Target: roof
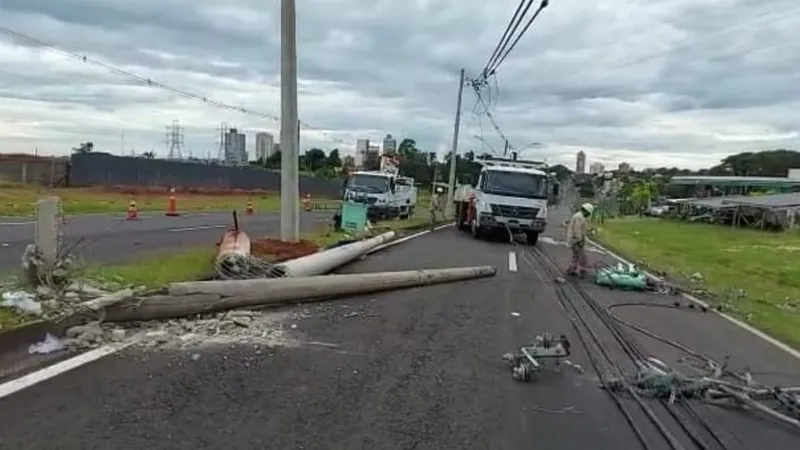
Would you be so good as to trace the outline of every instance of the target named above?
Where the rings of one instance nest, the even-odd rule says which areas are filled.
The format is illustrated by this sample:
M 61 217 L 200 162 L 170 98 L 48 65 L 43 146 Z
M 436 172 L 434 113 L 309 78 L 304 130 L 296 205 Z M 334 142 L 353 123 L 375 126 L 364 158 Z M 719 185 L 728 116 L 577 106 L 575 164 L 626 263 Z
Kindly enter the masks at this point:
M 795 180 L 784 177 L 752 177 L 730 176 L 675 176 L 671 178 L 670 183 L 676 185 L 707 185 L 730 186 L 791 186 L 800 185 L 800 180 Z
M 541 170 L 525 167 L 520 167 L 500 165 L 484 165 L 483 170 L 502 172 L 524 173 L 545 176 L 546 178 L 547 173 Z
M 771 208 L 786 208 L 800 206 L 800 193 L 787 193 L 785 194 L 780 194 L 760 196 L 750 196 L 743 198 L 739 198 L 729 201 L 733 204 Z
M 693 205 L 714 208 L 728 208 L 738 206 L 749 206 L 767 208 L 786 208 L 800 206 L 800 193 L 790 193 L 786 194 L 779 194 L 759 196 L 743 196 L 739 195 L 735 196 L 711 197 L 692 200 L 686 203 Z

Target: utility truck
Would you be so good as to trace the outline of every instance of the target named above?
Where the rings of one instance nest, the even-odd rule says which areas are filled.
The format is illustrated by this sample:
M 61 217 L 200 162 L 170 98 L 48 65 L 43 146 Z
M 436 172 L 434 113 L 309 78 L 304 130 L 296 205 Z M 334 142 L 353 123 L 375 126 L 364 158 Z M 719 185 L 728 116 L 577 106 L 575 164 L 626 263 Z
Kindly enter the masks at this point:
M 459 185 L 454 193 L 456 224 L 460 229 L 470 231 L 475 238 L 479 239 L 493 233 L 504 233 L 525 234 L 529 244 L 534 245 L 547 224 L 548 202 L 551 197 L 550 178 L 545 171 L 546 165 L 541 162 L 494 158 L 493 159 L 477 160 L 482 166 L 476 186 Z
M 398 160 L 393 157 L 384 155 L 381 159 L 379 171 L 357 171 L 350 174 L 345 181 L 343 192 L 343 201 L 367 204 L 367 216 L 372 220 L 398 217 L 405 219 L 412 215 L 417 201 L 417 189 L 414 184 L 414 178 L 400 176 Z

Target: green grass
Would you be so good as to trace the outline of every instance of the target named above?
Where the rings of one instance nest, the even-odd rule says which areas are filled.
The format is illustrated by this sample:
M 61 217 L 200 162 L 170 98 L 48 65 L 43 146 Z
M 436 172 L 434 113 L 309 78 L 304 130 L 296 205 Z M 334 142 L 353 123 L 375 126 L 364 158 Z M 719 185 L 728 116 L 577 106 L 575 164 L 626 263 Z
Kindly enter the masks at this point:
M 200 248 L 183 250 L 172 253 L 155 254 L 129 263 L 90 268 L 87 273 L 90 278 L 127 285 L 146 286 L 151 288 L 158 287 L 174 282 L 195 280 L 212 275 L 213 259 L 216 253 L 216 248 Z M 429 227 L 427 218 L 418 214 L 407 220 L 396 220 L 380 222 L 376 225 L 376 231 L 391 230 L 402 232 Z M 347 237 L 341 232 L 320 231 L 313 233 L 302 234 L 301 239 L 312 241 L 322 247 L 333 244 Z
M 598 238 L 605 244 L 629 258 L 664 272 L 672 279 L 684 279 L 695 273 L 701 274 L 706 288 L 714 293 L 717 301 L 729 301 L 731 293 L 741 289 L 746 290 L 747 296 L 734 304 L 732 312 L 767 333 L 795 347 L 800 347 L 800 309 L 785 306 L 800 303 L 800 233 L 770 233 L 747 229 L 736 229 L 715 225 L 654 219 L 625 218 L 607 221 L 598 227 Z
M 0 186 L 0 216 L 29 216 L 35 214 L 35 204 L 43 196 L 55 195 L 61 198 L 64 214 L 71 215 L 102 213 L 111 213 L 124 214 L 127 210 L 130 201 L 135 199 L 139 212 L 159 212 L 166 211 L 168 204 L 168 194 L 164 192 L 153 192 L 127 193 L 111 190 L 84 188 L 47 189 L 16 185 Z M 180 192 L 176 194 L 178 212 L 221 210 L 245 210 L 248 201 L 252 201 L 255 210 L 263 212 L 280 210 L 280 199 L 278 193 L 233 193 L 229 195 L 217 195 Z M 324 200 L 319 197 L 313 200 Z

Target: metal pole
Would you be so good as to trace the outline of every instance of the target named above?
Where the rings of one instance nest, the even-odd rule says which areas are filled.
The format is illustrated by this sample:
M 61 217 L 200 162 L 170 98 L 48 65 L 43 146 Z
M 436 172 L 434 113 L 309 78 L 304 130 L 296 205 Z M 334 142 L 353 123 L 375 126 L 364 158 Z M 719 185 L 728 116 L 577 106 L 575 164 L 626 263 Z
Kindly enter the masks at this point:
M 297 97 L 297 60 L 296 37 L 296 9 L 295 0 L 281 0 L 281 101 L 282 113 L 280 138 L 281 142 L 281 240 L 295 242 L 299 240 L 299 213 L 300 201 L 298 180 L 299 176 L 299 131 Z
M 446 218 L 454 218 L 454 196 L 456 181 L 456 170 L 459 132 L 463 89 L 465 81 L 465 69 L 461 68 L 460 76 L 455 119 L 453 140 L 451 156 L 446 210 Z

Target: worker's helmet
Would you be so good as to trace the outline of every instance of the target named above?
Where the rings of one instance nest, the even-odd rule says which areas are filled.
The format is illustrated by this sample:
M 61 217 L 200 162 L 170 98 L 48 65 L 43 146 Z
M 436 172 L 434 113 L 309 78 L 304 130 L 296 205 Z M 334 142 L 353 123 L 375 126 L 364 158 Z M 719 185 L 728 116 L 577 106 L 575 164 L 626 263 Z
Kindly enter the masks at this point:
M 440 187 L 437 187 L 436 190 L 437 193 L 442 193 L 443 191 L 444 190 Z
M 594 207 L 591 203 L 586 203 L 581 206 L 582 211 L 583 210 L 586 211 L 587 214 L 590 215 L 593 213 Z

